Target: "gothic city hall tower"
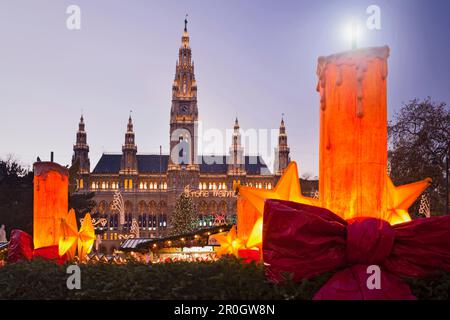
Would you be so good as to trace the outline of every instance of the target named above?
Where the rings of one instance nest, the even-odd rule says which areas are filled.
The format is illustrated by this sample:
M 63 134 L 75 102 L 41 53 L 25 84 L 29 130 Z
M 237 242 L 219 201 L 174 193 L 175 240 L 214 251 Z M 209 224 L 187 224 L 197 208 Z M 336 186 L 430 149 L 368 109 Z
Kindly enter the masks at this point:
M 194 68 L 194 64 L 187 24 L 185 19 L 175 69 L 175 75 L 172 85 L 169 131 L 169 153 L 164 155 L 161 151 L 157 154 L 139 153 L 135 138 L 136 132 L 130 114 L 126 127 L 122 149 L 120 153 L 103 153 L 92 171 L 90 171 L 89 149 L 83 116 L 79 122 L 72 163 L 78 165 L 78 193 L 94 192 L 95 206 L 91 213 L 94 218 L 102 219 L 103 223 L 95 226 L 103 231 L 102 236 L 101 251 L 108 253 L 120 248 L 120 244 L 139 228 L 139 237 L 150 238 L 158 238 L 166 236 L 170 228 L 171 217 L 180 194 L 185 191 L 193 200 L 198 216 L 197 226 L 203 228 L 212 226 L 217 216 L 232 224 L 236 218 L 237 199 L 232 188 L 234 180 L 239 180 L 242 184 L 264 189 L 272 189 L 289 162 L 289 150 L 285 124 L 283 118 L 279 128 L 278 144 L 275 150 L 274 168 L 269 168 L 260 155 L 245 155 L 245 149 L 241 142 L 242 131 L 238 119 L 230 119 L 231 135 L 231 144 L 223 154 L 206 157 L 199 152 L 197 130 L 199 115 L 197 103 L 197 85 Z M 120 211 L 116 204 L 118 198 L 122 199 L 122 211 L 125 217 L 120 219 Z
M 192 59 L 192 52 L 189 42 L 189 35 L 187 29 L 187 20 L 185 20 L 185 27 L 181 39 L 181 43 L 176 64 L 175 76 L 172 87 L 172 102 L 170 114 L 170 148 L 168 172 L 168 193 L 169 201 L 173 203 L 186 186 L 192 187 L 198 186 L 199 176 L 199 168 L 197 150 L 197 142 L 196 127 L 198 119 L 197 94 L 197 87 L 194 70 L 194 63 Z

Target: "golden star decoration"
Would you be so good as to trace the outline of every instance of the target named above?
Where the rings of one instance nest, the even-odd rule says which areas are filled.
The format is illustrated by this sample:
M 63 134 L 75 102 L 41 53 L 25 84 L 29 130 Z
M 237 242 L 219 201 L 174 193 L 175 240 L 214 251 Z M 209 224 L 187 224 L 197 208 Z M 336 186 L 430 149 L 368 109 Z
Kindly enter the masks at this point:
M 95 233 L 90 214 L 86 214 L 81 225 L 79 232 L 77 230 L 77 225 L 74 211 L 72 208 L 66 218 L 61 219 L 61 236 L 59 240 L 59 246 L 58 250 L 60 256 L 67 254 L 69 260 L 72 260 L 75 256 L 76 249 L 78 248 L 78 256 L 80 261 L 84 261 L 87 255 L 92 249 L 95 238 Z
M 301 188 L 298 174 L 298 170 L 296 162 L 292 160 L 289 164 L 275 187 L 271 190 L 254 188 L 254 187 L 243 186 L 236 181 L 233 186 L 234 190 L 242 197 L 255 207 L 259 215 L 246 242 L 246 247 L 249 248 L 260 247 L 262 244 L 262 235 L 263 219 L 264 203 L 266 199 L 274 199 L 283 200 L 306 204 L 316 206 L 320 205 L 319 200 L 303 196 L 301 192 Z M 238 211 L 238 215 L 246 213 Z
M 387 183 L 388 199 L 387 210 L 388 216 L 386 220 L 392 225 L 401 223 L 411 221 L 411 219 L 408 213 L 408 209 L 431 183 L 432 179 L 431 178 L 427 178 L 423 180 L 416 182 L 396 187 L 392 182 L 391 178 L 387 176 Z
M 243 248 L 243 246 L 241 240 L 237 238 L 236 227 L 237 226 L 233 226 L 227 233 L 222 233 L 211 236 L 218 241 L 220 245 L 220 247 L 216 253 L 219 256 L 226 254 L 232 254 L 236 256 L 238 255 L 238 250 L 242 248 Z
M 67 253 L 68 260 L 73 260 L 74 256 L 75 257 L 77 246 L 78 233 L 75 213 L 73 209 L 71 209 L 66 217 L 61 219 L 61 236 L 59 240 L 59 247 L 58 249 L 60 257 Z

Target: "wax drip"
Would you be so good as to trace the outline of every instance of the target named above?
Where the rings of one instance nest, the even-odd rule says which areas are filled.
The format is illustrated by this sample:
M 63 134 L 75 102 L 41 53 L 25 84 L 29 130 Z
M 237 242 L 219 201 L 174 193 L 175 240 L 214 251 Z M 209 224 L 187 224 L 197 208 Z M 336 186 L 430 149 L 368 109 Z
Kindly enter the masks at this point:
M 336 85 L 339 86 L 343 83 L 343 75 L 342 68 L 339 64 L 339 66 L 337 66 Z
M 356 67 L 357 73 L 357 109 L 356 113 L 359 118 L 361 118 L 364 116 L 363 101 L 364 96 L 363 93 L 363 84 L 364 76 L 367 70 L 367 60 L 363 59 L 358 63 Z
M 373 60 L 378 59 L 383 61 L 381 75 L 384 81 L 386 79 L 388 71 L 387 70 L 387 59 L 389 56 L 390 50 L 388 46 L 381 47 L 361 49 L 354 51 L 340 53 L 325 57 L 318 57 L 317 73 L 319 80 L 316 90 L 320 93 L 320 100 L 321 110 L 325 110 L 326 106 L 326 95 L 325 90 L 326 80 L 326 76 L 325 76 L 328 64 L 334 64 L 337 68 L 336 83 L 339 87 L 343 82 L 342 67 L 343 65 L 356 67 L 357 75 L 357 108 L 356 112 L 358 117 L 364 117 L 363 102 L 363 92 L 362 83 L 364 79 L 364 75 L 367 70 L 368 63 Z
M 388 75 L 388 65 L 386 60 L 383 60 L 382 69 L 382 79 L 385 80 L 386 80 L 386 79 Z

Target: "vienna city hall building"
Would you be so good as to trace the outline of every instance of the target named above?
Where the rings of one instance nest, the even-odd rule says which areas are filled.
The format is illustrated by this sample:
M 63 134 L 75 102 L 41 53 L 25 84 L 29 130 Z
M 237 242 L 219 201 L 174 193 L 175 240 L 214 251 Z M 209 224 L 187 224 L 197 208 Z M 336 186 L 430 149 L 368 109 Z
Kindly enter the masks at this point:
M 238 119 L 235 120 L 231 146 L 228 154 L 211 158 L 197 154 L 197 139 L 195 127 L 199 116 L 197 105 L 197 84 L 195 78 L 188 32 L 185 24 L 178 55 L 175 78 L 172 85 L 172 99 L 170 113 L 170 154 L 139 154 L 135 139 L 131 115 L 128 121 L 121 153 L 114 154 L 104 153 L 92 171 L 90 167 L 89 149 L 83 116 L 80 118 L 72 162 L 79 162 L 78 192 L 95 192 L 95 205 L 94 213 L 107 224 L 101 227 L 107 231 L 102 235 L 103 242 L 115 242 L 115 249 L 124 235 L 130 232 L 133 219 L 138 227 L 140 237 L 160 237 L 166 234 L 169 227 L 171 214 L 175 207 L 176 201 L 182 192 L 189 192 L 198 212 L 198 224 L 203 227 L 211 225 L 214 218 L 223 217 L 229 221 L 235 220 L 237 200 L 232 188 L 234 179 L 242 183 L 259 188 L 273 188 L 289 162 L 289 150 L 283 118 L 279 128 L 278 145 L 275 151 L 275 167 L 269 169 L 261 157 L 245 155 L 242 145 Z M 124 205 L 124 222 L 121 228 L 119 213 L 112 202 L 119 192 L 122 196 Z

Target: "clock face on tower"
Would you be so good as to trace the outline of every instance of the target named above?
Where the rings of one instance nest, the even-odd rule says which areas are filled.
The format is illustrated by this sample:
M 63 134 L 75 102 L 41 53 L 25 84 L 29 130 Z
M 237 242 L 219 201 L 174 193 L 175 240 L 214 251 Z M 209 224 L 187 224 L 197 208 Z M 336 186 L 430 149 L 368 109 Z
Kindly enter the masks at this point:
M 183 114 L 187 114 L 188 112 L 188 107 L 186 105 L 182 105 L 184 106 L 181 106 L 181 113 Z

